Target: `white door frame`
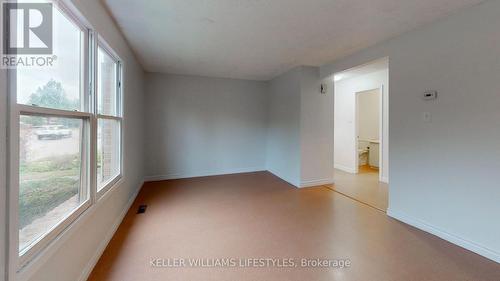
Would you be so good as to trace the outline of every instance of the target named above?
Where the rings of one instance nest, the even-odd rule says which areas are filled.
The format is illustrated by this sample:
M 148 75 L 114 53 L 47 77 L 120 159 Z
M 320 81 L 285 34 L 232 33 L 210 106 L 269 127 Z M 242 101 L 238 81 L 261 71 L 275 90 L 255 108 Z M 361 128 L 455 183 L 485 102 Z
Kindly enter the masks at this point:
M 383 148 L 385 143 L 384 130 L 384 93 L 385 89 L 383 83 L 379 88 L 368 89 L 360 91 L 353 93 L 355 94 L 354 117 L 354 136 L 353 136 L 355 151 L 354 150 L 355 168 L 355 174 L 359 173 L 359 156 L 358 151 L 359 147 L 358 138 L 359 125 L 358 114 L 358 104 L 359 94 L 369 91 L 379 90 L 379 94 L 379 149 L 379 181 L 381 181 L 384 173 L 384 165 L 383 156 L 384 150 Z

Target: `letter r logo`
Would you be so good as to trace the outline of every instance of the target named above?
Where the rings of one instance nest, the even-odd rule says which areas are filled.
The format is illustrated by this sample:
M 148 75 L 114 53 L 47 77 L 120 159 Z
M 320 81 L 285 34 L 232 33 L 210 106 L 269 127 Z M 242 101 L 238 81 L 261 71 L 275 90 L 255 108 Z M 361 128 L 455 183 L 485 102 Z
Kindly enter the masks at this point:
M 22 55 L 29 54 L 52 54 L 53 48 L 53 40 L 52 15 L 53 17 L 52 3 L 24 3 L 4 2 L 2 5 L 2 13 L 4 21 L 3 36 L 3 53 L 14 55 L 18 54 Z

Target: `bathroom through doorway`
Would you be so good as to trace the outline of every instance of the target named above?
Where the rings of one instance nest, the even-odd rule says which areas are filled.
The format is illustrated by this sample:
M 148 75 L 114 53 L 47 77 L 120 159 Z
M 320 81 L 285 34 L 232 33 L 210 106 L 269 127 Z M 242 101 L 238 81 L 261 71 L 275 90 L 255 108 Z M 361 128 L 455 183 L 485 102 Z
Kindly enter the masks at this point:
M 376 173 L 380 181 L 380 175 L 379 170 L 381 166 L 381 161 L 380 153 L 381 149 L 380 142 L 381 144 L 382 129 L 381 125 L 382 117 L 381 113 L 382 103 L 382 94 L 383 90 L 382 87 L 374 89 L 358 92 L 356 94 L 355 116 L 356 144 L 357 146 L 355 158 L 357 162 L 355 166 L 357 174 L 367 172 Z
M 334 181 L 333 190 L 356 200 L 385 212 L 388 206 L 388 127 L 389 67 L 388 58 L 378 60 L 334 74 Z

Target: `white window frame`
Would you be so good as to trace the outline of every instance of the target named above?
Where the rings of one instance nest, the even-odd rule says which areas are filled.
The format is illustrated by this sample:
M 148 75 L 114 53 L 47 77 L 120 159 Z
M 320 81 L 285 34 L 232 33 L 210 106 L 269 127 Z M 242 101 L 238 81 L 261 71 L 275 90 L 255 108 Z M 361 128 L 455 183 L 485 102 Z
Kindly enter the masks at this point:
M 81 87 L 82 93 L 80 111 L 74 111 L 45 108 L 17 103 L 16 70 L 11 68 L 7 72 L 8 94 L 8 146 L 7 157 L 8 161 L 7 182 L 8 237 L 7 264 L 8 280 L 23 280 L 34 273 L 34 268 L 40 267 L 40 261 L 56 247 L 64 240 L 64 236 L 81 216 L 92 211 L 95 204 L 109 190 L 120 183 L 123 176 L 123 104 L 122 77 L 123 67 L 120 59 L 108 44 L 96 33 L 91 25 L 69 1 L 53 0 L 54 8 L 58 9 L 74 24 L 82 30 L 83 34 L 82 75 Z M 30 245 L 27 249 L 20 253 L 19 248 L 19 146 L 20 132 L 19 123 L 21 115 L 48 115 L 82 120 L 83 132 L 82 137 L 85 145 L 82 151 L 82 170 L 84 169 L 82 180 L 82 186 L 88 190 L 88 199 L 70 213 L 58 224 Z M 118 92 L 118 117 L 112 117 L 120 119 L 120 174 L 97 193 L 97 120 L 102 117 L 97 115 L 97 87 L 96 83 L 97 67 L 97 51 L 98 41 L 109 52 L 118 63 L 117 72 Z
M 122 65 L 120 57 L 113 50 L 107 42 L 99 35 L 98 36 L 95 47 L 95 55 L 93 59 L 95 67 L 94 84 L 95 99 L 94 99 L 95 127 L 95 136 L 97 136 L 98 125 L 99 119 L 119 121 L 119 135 L 120 139 L 118 143 L 119 147 L 118 151 L 119 155 L 119 173 L 115 177 L 108 180 L 100 190 L 97 181 L 97 162 L 95 162 L 95 171 L 97 198 L 99 200 L 114 186 L 122 179 L 123 175 L 123 101 L 122 94 L 123 96 L 122 87 Z M 97 92 L 98 87 L 99 87 L 97 78 L 99 74 L 97 70 L 98 50 L 100 47 L 105 53 L 111 57 L 116 64 L 116 116 L 99 114 L 98 109 L 98 104 L 99 100 Z M 96 138 L 96 149 L 97 147 L 97 137 Z M 95 154 L 97 157 L 97 149 Z
M 93 138 L 91 127 L 91 119 L 92 115 L 89 110 L 88 83 L 89 74 L 85 71 L 88 69 L 89 61 L 88 52 L 89 46 L 89 34 L 90 30 L 83 24 L 64 6 L 57 2 L 54 2 L 54 8 L 59 9 L 62 14 L 83 32 L 82 77 L 81 89 L 82 93 L 81 100 L 81 111 L 73 111 L 38 107 L 29 105 L 17 104 L 17 92 L 16 83 L 17 71 L 14 69 L 8 71 L 10 116 L 9 125 L 9 141 L 10 145 L 9 162 L 9 175 L 10 183 L 8 192 L 9 200 L 9 272 L 18 272 L 30 262 L 41 250 L 45 248 L 79 216 L 92 204 L 92 189 L 90 182 L 89 156 L 92 148 L 88 140 Z M 44 115 L 78 119 L 82 121 L 84 130 L 82 136 L 84 144 L 81 151 L 83 176 L 81 180 L 84 187 L 88 189 L 89 194 L 88 199 L 64 218 L 61 222 L 54 226 L 35 241 L 23 251 L 19 251 L 19 207 L 18 203 L 19 197 L 19 134 L 20 132 L 19 123 L 21 115 Z

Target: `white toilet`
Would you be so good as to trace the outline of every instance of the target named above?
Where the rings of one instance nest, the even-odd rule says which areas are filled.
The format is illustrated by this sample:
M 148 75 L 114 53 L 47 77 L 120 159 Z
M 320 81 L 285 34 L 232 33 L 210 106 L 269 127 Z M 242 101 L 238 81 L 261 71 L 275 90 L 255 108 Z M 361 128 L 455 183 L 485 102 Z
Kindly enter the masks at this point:
M 369 160 L 369 147 L 370 143 L 366 141 L 359 140 L 358 143 L 358 150 L 359 166 L 367 165 Z

